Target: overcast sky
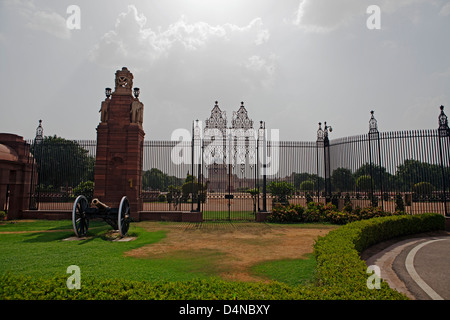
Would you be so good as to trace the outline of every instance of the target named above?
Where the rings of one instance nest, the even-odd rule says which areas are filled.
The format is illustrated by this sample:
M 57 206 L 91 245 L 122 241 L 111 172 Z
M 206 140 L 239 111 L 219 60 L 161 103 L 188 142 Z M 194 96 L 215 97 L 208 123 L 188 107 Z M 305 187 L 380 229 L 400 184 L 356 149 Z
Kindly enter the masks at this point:
M 33 139 L 39 119 L 43 119 L 44 135 L 56 135 L 70 139 L 96 139 L 96 129 L 100 118 L 99 111 L 105 87 L 114 87 L 115 71 L 125 66 L 134 74 L 134 86 L 141 88 L 140 100 L 144 103 L 144 127 L 146 140 L 169 140 L 173 130 L 180 128 L 190 129 L 194 119 L 204 120 L 208 117 L 216 99 L 231 123 L 232 112 L 237 111 L 242 100 L 256 126 L 263 119 L 267 128 L 280 129 L 280 140 L 315 141 L 318 122 L 327 121 L 333 128 L 332 138 L 368 133 L 370 110 L 374 109 L 380 131 L 436 128 L 440 105 L 445 105 L 450 116 L 450 0 L 204 0 L 90 1 L 0 0 L 0 132 L 13 133 Z M 71 15 L 66 10 L 71 4 L 80 7 L 80 29 L 69 30 L 66 23 Z M 366 23 L 374 17 L 365 10 L 374 3 L 380 7 L 380 29 L 369 29 Z

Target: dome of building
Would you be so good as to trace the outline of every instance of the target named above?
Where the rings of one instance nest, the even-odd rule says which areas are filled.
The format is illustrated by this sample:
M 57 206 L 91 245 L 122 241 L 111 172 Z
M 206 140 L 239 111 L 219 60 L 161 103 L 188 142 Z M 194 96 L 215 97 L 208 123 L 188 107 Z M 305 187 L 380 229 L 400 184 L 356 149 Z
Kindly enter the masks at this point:
M 19 158 L 15 150 L 8 146 L 3 144 L 0 144 L 0 161 L 11 161 L 13 162 L 18 161 Z

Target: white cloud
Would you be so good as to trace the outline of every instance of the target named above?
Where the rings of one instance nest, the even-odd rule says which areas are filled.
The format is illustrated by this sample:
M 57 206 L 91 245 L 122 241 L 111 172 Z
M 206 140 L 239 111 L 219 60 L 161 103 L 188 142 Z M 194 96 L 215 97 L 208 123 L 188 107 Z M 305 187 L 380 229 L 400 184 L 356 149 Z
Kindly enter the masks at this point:
M 174 112 L 170 117 L 175 125 L 183 126 L 187 118 L 206 116 L 205 107 L 217 100 L 224 109 L 236 107 L 228 105 L 235 100 L 237 105 L 259 89 L 268 90 L 274 83 L 277 58 L 270 51 L 268 42 L 271 35 L 260 18 L 256 18 L 241 26 L 230 23 L 215 25 L 200 21 L 191 22 L 184 15 L 166 27 L 149 27 L 145 16 L 133 6 L 128 6 L 127 10 L 118 16 L 115 26 L 102 37 L 89 54 L 90 61 L 111 70 L 115 70 L 125 66 L 134 74 L 136 86 L 147 89 L 140 92 L 145 105 L 153 111 L 147 114 L 146 122 L 152 127 L 159 126 L 158 117 L 166 117 L 168 113 Z
M 270 55 L 267 59 L 257 55 L 253 55 L 246 60 L 243 65 L 253 76 L 245 80 L 250 85 L 258 84 L 263 87 L 270 87 L 273 83 L 273 76 L 275 72 L 276 68 L 276 55 Z
M 117 65 L 118 61 L 128 60 L 137 64 L 142 63 L 151 64 L 170 55 L 176 55 L 178 51 L 189 52 L 201 50 L 218 44 L 223 45 L 241 45 L 245 47 L 262 45 L 269 39 L 269 32 L 264 27 L 260 18 L 256 18 L 246 26 L 242 27 L 231 24 L 213 26 L 203 22 L 188 23 L 184 17 L 172 24 L 164 31 L 155 31 L 150 28 L 145 28 L 147 17 L 139 13 L 134 5 L 129 5 L 127 11 L 118 16 L 114 29 L 106 33 L 90 53 L 91 60 L 107 65 Z
M 318 32 L 320 33 L 329 32 L 349 22 L 355 15 L 365 13 L 365 8 L 361 1 L 355 0 L 328 1 L 326 0 L 301 0 L 296 14 L 296 18 L 293 23 L 308 32 Z
M 38 31 L 42 31 L 62 39 L 69 39 L 71 36 L 70 30 L 66 27 L 66 19 L 58 13 L 52 10 L 38 8 L 33 0 L 9 0 L 5 2 L 6 5 L 16 9 L 19 13 L 27 22 L 25 25 L 29 28 Z
M 66 21 L 64 17 L 55 12 L 45 11 L 37 11 L 31 14 L 28 21 L 27 25 L 28 27 L 35 30 L 43 31 L 49 34 L 57 37 L 63 39 L 69 39 L 71 36 L 70 30 L 66 26 Z
M 175 104 L 183 104 L 190 96 L 193 100 L 200 91 L 205 94 L 218 95 L 226 92 L 230 95 L 242 96 L 249 93 L 252 89 L 271 86 L 275 70 L 275 56 L 265 52 L 270 35 L 260 18 L 253 19 L 247 25 L 241 26 L 229 23 L 214 25 L 199 21 L 191 23 L 183 16 L 165 29 L 159 28 L 153 29 L 146 26 L 146 17 L 137 10 L 135 6 L 130 5 L 125 13 L 120 14 L 113 29 L 106 33 L 88 55 L 91 61 L 108 68 L 119 68 L 126 65 L 133 73 L 139 72 L 144 75 L 146 83 L 153 88 L 153 94 L 163 101 L 170 101 Z
M 296 18 L 291 22 L 295 25 L 307 32 L 325 33 L 333 31 L 348 24 L 358 17 L 362 17 L 366 15 L 366 10 L 368 6 L 374 4 L 372 0 L 341 0 L 337 1 L 321 0 L 300 0 L 299 6 L 296 12 Z M 381 9 L 381 13 L 391 14 L 397 12 L 402 8 L 415 4 L 422 3 L 427 3 L 427 0 L 382 0 L 376 3 Z M 413 21 L 417 20 L 417 16 L 410 17 Z

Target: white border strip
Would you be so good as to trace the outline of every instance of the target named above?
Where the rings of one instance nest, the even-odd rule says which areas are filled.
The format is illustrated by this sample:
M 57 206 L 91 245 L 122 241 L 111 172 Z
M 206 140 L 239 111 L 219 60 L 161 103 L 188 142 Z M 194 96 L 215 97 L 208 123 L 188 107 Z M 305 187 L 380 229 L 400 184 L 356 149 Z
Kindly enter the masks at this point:
M 438 241 L 446 240 L 448 239 L 439 239 L 435 240 L 431 240 L 424 243 L 418 245 L 411 250 L 407 256 L 405 261 L 405 265 L 408 272 L 414 281 L 425 291 L 428 296 L 434 300 L 445 300 L 441 296 L 434 291 L 423 279 L 419 276 L 414 267 L 414 258 L 416 253 L 423 247 L 431 243 Z

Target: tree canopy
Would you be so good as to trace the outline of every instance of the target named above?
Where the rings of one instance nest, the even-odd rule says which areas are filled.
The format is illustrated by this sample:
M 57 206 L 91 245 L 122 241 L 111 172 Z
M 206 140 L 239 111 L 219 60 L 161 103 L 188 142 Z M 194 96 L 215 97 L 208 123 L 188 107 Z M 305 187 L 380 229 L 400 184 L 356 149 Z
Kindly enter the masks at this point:
M 56 190 L 62 187 L 75 187 L 84 181 L 94 181 L 94 176 L 95 158 L 89 155 L 89 151 L 82 147 L 79 143 L 59 137 L 55 136 L 45 136 L 42 142 L 31 145 L 30 151 L 33 155 L 38 166 L 39 178 L 39 184 L 41 188 L 48 189 L 52 189 Z
M 144 190 L 158 190 L 163 192 L 167 192 L 170 185 L 177 186 L 181 186 L 184 179 L 174 176 L 170 176 L 160 170 L 156 168 L 151 168 L 153 169 L 148 170 L 143 173 L 143 179 L 142 184 Z

